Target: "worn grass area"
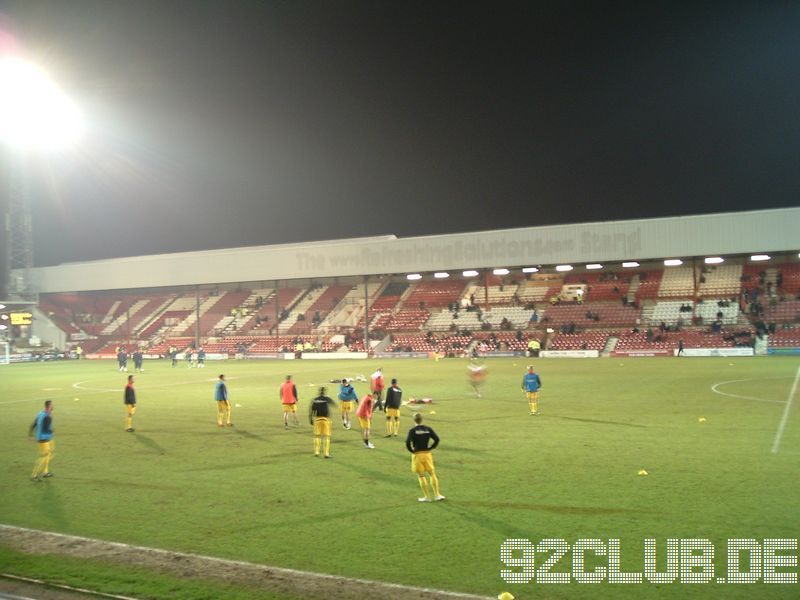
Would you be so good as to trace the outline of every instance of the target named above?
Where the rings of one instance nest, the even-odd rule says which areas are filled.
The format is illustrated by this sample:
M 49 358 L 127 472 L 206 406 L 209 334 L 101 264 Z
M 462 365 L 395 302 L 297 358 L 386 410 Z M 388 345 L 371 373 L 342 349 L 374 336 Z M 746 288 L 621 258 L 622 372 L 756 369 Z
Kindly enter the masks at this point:
M 777 455 L 770 452 L 799 363 L 794 358 L 766 358 L 539 360 L 536 364 L 544 383 L 540 417 L 530 417 L 519 387 L 526 359 L 491 359 L 483 399 L 473 398 L 466 382 L 466 361 L 382 361 L 386 377 L 398 377 L 406 396 L 432 396 L 436 403 L 421 409 L 443 440 L 435 455 L 445 503 L 417 504 L 418 488 L 401 438 L 383 439 L 382 413 L 375 418 L 375 451 L 362 448 L 359 431 L 334 426 L 333 460 L 313 459 L 311 432 L 305 413 L 316 386 L 341 376 L 370 375 L 377 362 L 255 361 L 209 364 L 204 371 L 151 362 L 137 379 L 138 403 L 134 434 L 125 433 L 122 393 L 126 377 L 107 361 L 0 366 L 0 487 L 4 523 L 129 543 L 313 571 L 488 595 L 508 588 L 518 597 L 696 597 L 724 593 L 725 597 L 793 597 L 797 586 L 650 585 L 506 584 L 500 577 L 499 547 L 506 538 L 621 539 L 623 570 L 642 572 L 642 540 L 656 537 L 662 550 L 666 538 L 708 538 L 717 545 L 716 567 L 724 576 L 726 538 L 797 538 L 796 480 L 800 459 L 800 406 L 790 410 Z M 57 445 L 52 480 L 35 485 L 27 480 L 37 450 L 24 433 L 45 398 L 53 398 Z M 295 376 L 301 395 L 301 427 L 284 432 L 277 389 L 287 371 Z M 236 427 L 217 430 L 212 385 L 221 368 L 227 374 Z M 404 408 L 401 430 L 409 429 L 411 410 Z M 570 571 L 569 555 L 553 570 Z M 355 384 L 361 396 L 366 384 Z
M 286 598 L 274 595 L 264 590 L 224 584 L 214 580 L 214 573 L 208 573 L 205 578 L 191 578 L 172 576 L 143 569 L 133 564 L 128 565 L 112 564 L 96 560 L 78 559 L 52 554 L 27 554 L 0 546 L 0 572 L 41 580 L 52 583 L 117 595 L 146 599 L 216 600 L 223 598 L 234 600 L 282 600 Z

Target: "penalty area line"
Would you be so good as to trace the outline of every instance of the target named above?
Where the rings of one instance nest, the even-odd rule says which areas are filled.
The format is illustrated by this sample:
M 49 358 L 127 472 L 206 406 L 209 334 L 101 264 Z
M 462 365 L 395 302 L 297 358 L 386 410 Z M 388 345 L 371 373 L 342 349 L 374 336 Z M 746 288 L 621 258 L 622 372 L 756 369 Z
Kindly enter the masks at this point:
M 800 380 L 800 367 L 798 367 L 792 386 L 787 399 L 783 413 L 773 444 L 771 451 L 775 455 L 778 451 L 781 440 L 792 404 L 798 387 L 798 383 Z
M 41 542 L 46 538 L 56 538 L 73 544 L 97 544 L 110 548 L 126 550 L 132 553 L 146 553 L 159 555 L 168 558 L 190 558 L 205 562 L 210 566 L 214 564 L 238 567 L 244 570 L 266 574 L 293 576 L 327 582 L 334 585 L 351 585 L 357 587 L 368 587 L 382 589 L 386 592 L 412 594 L 414 598 L 430 597 L 435 598 L 450 598 L 468 600 L 486 600 L 490 597 L 465 593 L 358 578 L 280 567 L 190 553 L 186 553 L 85 537 L 16 526 L 0 524 L 0 539 L 4 531 L 10 534 L 37 536 Z

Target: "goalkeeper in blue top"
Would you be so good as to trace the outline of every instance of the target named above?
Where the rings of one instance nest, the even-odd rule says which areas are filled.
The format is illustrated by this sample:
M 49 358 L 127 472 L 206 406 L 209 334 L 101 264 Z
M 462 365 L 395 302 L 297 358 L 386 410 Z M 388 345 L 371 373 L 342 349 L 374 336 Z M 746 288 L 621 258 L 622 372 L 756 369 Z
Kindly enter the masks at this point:
M 533 365 L 529 365 L 527 371 L 522 380 L 522 389 L 525 393 L 529 403 L 530 415 L 539 415 L 538 402 L 538 397 L 542 384 L 540 376 L 534 372 L 534 368 Z
M 354 408 L 358 403 L 358 397 L 351 383 L 352 380 L 347 378 L 342 378 L 338 398 L 341 403 L 341 415 L 343 427 L 348 430 L 351 429 L 351 414 Z

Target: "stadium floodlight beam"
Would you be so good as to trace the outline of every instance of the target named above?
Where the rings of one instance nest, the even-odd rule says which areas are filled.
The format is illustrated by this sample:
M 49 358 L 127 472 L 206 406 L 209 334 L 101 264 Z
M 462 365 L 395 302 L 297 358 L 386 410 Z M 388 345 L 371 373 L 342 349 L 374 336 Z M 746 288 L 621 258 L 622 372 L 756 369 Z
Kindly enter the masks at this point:
M 705 264 L 720 264 L 724 262 L 724 259 L 721 257 L 708 257 L 704 259 Z
M 638 262 L 634 261 L 627 261 L 622 263 L 622 267 L 625 268 L 633 268 L 641 266 Z
M 681 266 L 684 262 L 680 259 L 667 259 L 662 262 L 666 266 Z
M 526 268 L 522 268 L 522 272 L 525 273 L 535 273 L 539 271 L 540 270 L 536 267 L 524 267 Z
M 750 260 L 755 262 L 762 261 L 767 261 L 771 259 L 772 258 L 768 255 L 764 254 L 761 254 L 757 255 L 751 255 Z
M 406 276 L 407 280 L 412 281 L 414 281 L 422 279 L 422 275 L 418 273 L 413 273 L 411 274 L 407 274 Z
M 467 278 L 471 277 L 475 277 L 479 275 L 479 272 L 475 270 L 464 270 L 462 274 L 463 277 L 467 277 Z
M 449 273 L 445 272 L 435 272 L 434 274 L 434 278 L 439 279 L 449 278 Z
M 508 275 L 510 271 L 506 268 L 497 268 L 493 270 L 493 274 L 496 275 L 502 276 L 504 275 Z
M 604 265 L 596 263 L 592 263 L 594 264 L 588 264 L 584 267 L 588 270 L 595 270 L 602 269 Z
M 571 265 L 557 265 L 554 269 L 558 272 L 565 272 L 573 270 L 573 266 Z
M 15 53 L 0 53 L 0 144 L 6 147 L 9 161 L 7 211 L 5 217 L 7 236 L 6 261 L 7 291 L 10 297 L 27 300 L 35 299 L 35 293 L 30 284 L 30 272 L 33 267 L 33 249 L 31 219 L 29 200 L 29 174 L 24 166 L 28 153 L 44 153 L 64 148 L 78 141 L 83 130 L 83 120 L 75 105 L 43 71 Z
M 41 69 L 14 55 L 0 56 L 0 140 L 14 148 L 26 150 L 45 151 L 56 150 L 72 144 L 78 140 L 83 129 L 83 120 L 76 106 Z

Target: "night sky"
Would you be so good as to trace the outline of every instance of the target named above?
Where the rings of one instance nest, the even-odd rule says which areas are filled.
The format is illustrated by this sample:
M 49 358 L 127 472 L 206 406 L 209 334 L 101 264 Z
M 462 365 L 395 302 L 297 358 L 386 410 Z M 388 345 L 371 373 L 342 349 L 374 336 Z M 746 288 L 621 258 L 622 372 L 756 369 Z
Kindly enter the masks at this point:
M 79 149 L 30 163 L 36 265 L 135 255 L 390 234 L 401 237 L 527 226 L 797 206 L 800 193 L 800 2 L 615 2 L 313 1 L 67 1 L 0 1 L 5 22 L 29 56 L 44 66 L 81 105 L 90 127 Z

